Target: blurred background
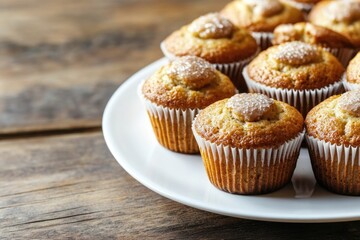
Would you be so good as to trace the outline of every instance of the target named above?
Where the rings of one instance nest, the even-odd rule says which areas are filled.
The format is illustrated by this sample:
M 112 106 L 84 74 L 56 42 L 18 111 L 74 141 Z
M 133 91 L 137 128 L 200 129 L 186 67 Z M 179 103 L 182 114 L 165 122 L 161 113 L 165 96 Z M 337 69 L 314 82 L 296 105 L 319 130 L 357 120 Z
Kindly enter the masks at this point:
M 193 1 L 167 0 L 150 1 L 146 0 L 53 0 L 49 1 L 33 0 L 1 0 L 0 6 L 0 134 L 8 135 L 49 131 L 91 129 L 100 127 L 103 110 L 108 100 L 117 87 L 135 72 L 150 63 L 162 57 L 159 44 L 168 34 L 202 14 L 220 9 L 224 5 L 224 1 L 212 1 L 198 0 L 196 5 Z

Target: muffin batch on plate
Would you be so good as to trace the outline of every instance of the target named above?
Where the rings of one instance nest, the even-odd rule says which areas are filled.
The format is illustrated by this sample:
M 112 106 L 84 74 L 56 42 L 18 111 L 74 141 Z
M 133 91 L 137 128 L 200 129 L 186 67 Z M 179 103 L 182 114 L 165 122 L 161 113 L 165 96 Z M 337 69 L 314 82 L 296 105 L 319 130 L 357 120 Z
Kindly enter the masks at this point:
M 335 1 L 317 0 L 236 0 L 229 3 L 218 13 L 211 13 L 201 16 L 170 34 L 161 44 L 161 49 L 169 62 L 143 81 L 139 88 L 139 95 L 143 101 L 158 142 L 167 149 L 184 154 L 195 154 L 200 152 L 209 181 L 218 188 L 229 193 L 242 194 L 262 194 L 278 190 L 291 181 L 304 137 L 306 141 L 314 173 L 319 184 L 332 192 L 349 195 L 360 195 L 360 0 Z

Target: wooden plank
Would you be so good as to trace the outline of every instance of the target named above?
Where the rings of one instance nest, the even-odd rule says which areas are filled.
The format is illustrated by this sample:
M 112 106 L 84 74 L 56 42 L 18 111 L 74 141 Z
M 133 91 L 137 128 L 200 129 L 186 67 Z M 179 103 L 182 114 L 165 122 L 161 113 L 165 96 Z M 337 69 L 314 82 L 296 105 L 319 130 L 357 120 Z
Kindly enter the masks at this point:
M 5 0 L 0 3 L 0 134 L 16 133 L 30 131 L 91 127 L 100 126 L 102 113 L 108 99 L 120 84 L 136 71 L 162 56 L 159 46 L 160 41 L 173 31 L 194 18 L 209 11 L 220 9 L 225 3 L 217 1 L 145 0 L 101 0 L 53 0 L 49 1 L 33 0 Z
M 0 239 L 146 239 L 150 238 L 163 239 L 281 239 L 360 239 L 360 222 L 321 224 L 293 224 L 271 223 L 238 219 L 209 213 L 185 206 L 162 197 L 144 187 L 127 174 L 112 157 L 107 149 L 100 133 L 92 133 L 52 137 L 44 137 L 22 140 L 14 140 L 0 143 Z

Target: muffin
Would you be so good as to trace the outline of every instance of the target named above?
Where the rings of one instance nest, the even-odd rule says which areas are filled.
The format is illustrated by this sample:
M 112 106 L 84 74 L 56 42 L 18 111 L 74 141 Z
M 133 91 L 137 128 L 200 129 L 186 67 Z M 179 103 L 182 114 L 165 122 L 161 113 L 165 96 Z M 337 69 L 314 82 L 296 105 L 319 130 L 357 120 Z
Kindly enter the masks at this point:
M 170 150 L 183 153 L 196 153 L 199 151 L 191 130 L 191 126 L 193 119 L 199 111 L 214 102 L 226 98 L 230 97 L 236 93 L 236 88 L 228 77 L 215 69 L 211 64 L 200 58 L 193 56 L 185 56 L 177 59 L 162 67 L 140 85 L 139 94 L 143 100 L 156 137 L 159 143 Z
M 297 160 L 303 135 L 303 117 L 296 109 L 285 103 L 274 100 L 262 94 L 242 93 L 212 104 L 200 112 L 193 122 L 193 133 L 198 143 L 205 168 L 211 184 L 224 191 L 237 194 L 260 194 L 272 192 L 286 185 L 291 179 Z
M 304 21 L 304 16 L 301 11 L 293 7 L 278 0 L 236 0 L 229 3 L 220 13 L 239 27 L 245 28 L 252 32 L 253 35 L 263 50 L 270 46 L 271 47 L 272 33 L 276 26 L 286 23 L 294 23 Z
M 243 86 L 247 86 L 243 83 L 241 73 L 243 66 L 247 64 L 258 52 L 258 47 L 255 40 L 248 31 L 243 28 L 239 28 L 233 25 L 230 21 L 216 13 L 211 13 L 200 17 L 189 24 L 174 32 L 161 43 L 161 48 L 165 56 L 172 60 L 176 57 L 190 55 L 202 58 L 213 64 L 217 69 L 230 77 L 238 87 Z
M 322 0 L 282 0 L 289 4 L 305 13 L 306 14 L 310 12 L 314 5 L 321 1 Z
M 307 116 L 305 121 L 307 133 L 306 138 L 309 148 L 309 152 L 314 173 L 318 183 L 329 190 L 340 194 L 353 195 L 360 195 L 360 114 L 360 90 L 353 90 L 340 95 L 332 96 L 312 109 Z
M 344 74 L 343 79 L 343 83 L 346 91 L 358 89 L 360 88 L 360 52 L 358 52 L 356 56 L 351 60 L 346 70 L 346 74 Z
M 274 35 L 273 44 L 276 45 L 287 42 L 294 41 L 299 41 L 317 45 L 323 47 L 337 57 L 342 64 L 346 66 L 351 58 L 354 50 L 351 42 L 348 38 L 341 34 L 324 27 L 314 25 L 310 23 L 300 22 L 302 23 L 290 24 L 283 24 L 278 26 L 274 31 Z
M 309 21 L 314 24 L 326 27 L 342 34 L 348 37 L 357 48 L 360 48 L 360 1 L 356 0 L 348 0 L 344 1 L 322 1 L 317 4 L 312 10 L 309 15 Z
M 297 41 L 293 41 L 271 47 L 261 53 L 244 69 L 243 74 L 250 92 L 256 92 L 265 94 L 271 97 L 285 102 L 295 107 L 305 116 L 310 109 L 325 99 L 332 95 L 343 92 L 343 88 L 341 78 L 344 71 L 344 67 L 332 54 L 320 47 Z

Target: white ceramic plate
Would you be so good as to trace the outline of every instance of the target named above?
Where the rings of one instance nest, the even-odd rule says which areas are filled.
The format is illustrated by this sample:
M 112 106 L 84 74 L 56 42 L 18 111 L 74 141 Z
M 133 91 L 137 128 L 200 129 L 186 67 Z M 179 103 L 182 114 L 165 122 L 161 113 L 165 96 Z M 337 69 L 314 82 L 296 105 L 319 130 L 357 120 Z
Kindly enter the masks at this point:
M 343 196 L 330 193 L 317 185 L 312 172 L 307 150 L 303 148 L 291 183 L 280 190 L 270 194 L 255 196 L 243 196 L 226 193 L 217 189 L 209 182 L 200 156 L 180 154 L 166 150 L 158 144 L 152 131 L 146 112 L 137 94 L 137 88 L 140 82 L 146 78 L 162 65 L 166 63 L 166 59 L 160 59 L 137 73 L 129 79 L 114 93 L 105 110 L 103 118 L 103 131 L 106 142 L 111 152 L 122 167 L 132 176 L 145 186 L 165 197 L 192 207 L 220 214 L 236 217 L 269 221 L 288 222 L 328 222 L 360 220 L 360 197 Z

